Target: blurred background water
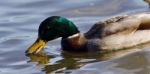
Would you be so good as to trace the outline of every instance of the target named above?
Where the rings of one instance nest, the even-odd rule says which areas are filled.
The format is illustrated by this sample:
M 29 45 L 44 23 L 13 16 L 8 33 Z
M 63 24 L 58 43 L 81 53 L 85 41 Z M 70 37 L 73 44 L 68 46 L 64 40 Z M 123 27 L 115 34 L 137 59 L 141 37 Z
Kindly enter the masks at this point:
M 109 18 L 113 16 L 134 13 L 139 13 L 149 11 L 148 5 L 141 0 L 8 0 L 1 0 L 0 5 L 0 62 L 0 74 L 49 74 L 62 73 L 67 74 L 65 73 L 80 74 L 150 74 L 150 64 L 149 44 L 142 45 L 137 47 L 126 50 L 115 52 L 105 54 L 101 54 L 96 52 L 76 53 L 64 52 L 60 50 L 60 38 L 48 43 L 44 50 L 46 51 L 48 55 L 45 54 L 41 55 L 25 55 L 25 50 L 36 40 L 38 27 L 41 21 L 50 16 L 54 15 L 63 16 L 73 21 L 82 32 L 86 32 L 95 22 Z

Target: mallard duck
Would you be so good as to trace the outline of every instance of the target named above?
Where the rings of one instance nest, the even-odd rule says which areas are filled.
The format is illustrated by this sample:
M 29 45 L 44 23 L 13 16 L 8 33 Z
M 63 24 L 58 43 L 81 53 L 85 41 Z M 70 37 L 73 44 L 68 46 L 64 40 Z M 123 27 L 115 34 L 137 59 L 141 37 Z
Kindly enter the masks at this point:
M 150 0 L 143 0 L 149 4 L 149 8 L 150 6 Z
M 150 14 L 148 13 L 144 13 L 140 14 L 136 14 L 120 16 L 116 16 L 106 20 L 97 22 L 89 31 L 85 33 L 81 33 L 78 29 L 73 22 L 63 17 L 59 16 L 53 16 L 49 17 L 42 22 L 39 27 L 38 32 L 38 37 L 34 44 L 30 47 L 27 49 L 26 53 L 37 53 L 42 50 L 42 49 L 46 44 L 49 41 L 53 40 L 57 38 L 62 37 L 61 42 L 61 46 L 63 50 L 72 51 L 84 51 L 91 50 L 108 51 L 119 50 L 132 47 L 137 45 L 140 44 L 145 43 L 150 41 Z

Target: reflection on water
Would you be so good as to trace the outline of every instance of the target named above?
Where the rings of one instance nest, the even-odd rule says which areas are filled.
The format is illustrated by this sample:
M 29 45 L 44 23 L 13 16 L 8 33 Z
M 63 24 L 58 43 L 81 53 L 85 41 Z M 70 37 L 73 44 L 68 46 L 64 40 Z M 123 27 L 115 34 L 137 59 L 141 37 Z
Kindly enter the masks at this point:
M 41 21 L 49 16 L 56 15 L 63 16 L 73 21 L 82 32 L 86 32 L 93 24 L 99 20 L 103 20 L 112 16 L 126 14 L 143 12 L 148 11 L 148 5 L 141 0 L 82 0 L 84 1 L 78 0 L 41 0 L 13 0 L 9 1 L 5 0 L 1 0 L 0 5 L 0 50 L 0 74 L 27 74 L 60 73 L 86 74 L 123 74 L 149 74 L 150 68 L 149 60 L 150 62 L 149 55 L 150 57 L 149 50 L 149 44 L 140 45 L 136 47 L 125 50 L 119 51 L 114 51 L 110 53 L 91 52 L 79 53 L 73 53 L 60 50 L 60 39 L 55 40 L 49 43 L 45 49 L 46 53 L 34 55 L 31 54 L 26 56 L 24 52 L 35 40 L 37 37 L 37 30 L 39 25 Z
M 89 64 L 84 66 L 77 70 L 73 71 L 73 74 L 89 74 L 87 73 L 94 74 L 149 74 L 150 72 L 150 64 L 149 66 L 150 62 L 149 64 L 150 61 L 148 57 L 150 56 L 149 52 L 145 51 L 147 52 L 136 51 L 138 52 L 135 52 L 131 54 L 126 55 L 126 56 L 111 60 L 99 62 Z M 125 52 L 120 53 L 123 54 L 127 52 Z M 149 47 L 149 44 L 148 45 Z
M 73 53 L 64 51 L 59 55 L 53 56 L 55 55 L 48 55 L 47 53 L 35 54 L 30 54 L 26 55 L 30 58 L 29 62 L 35 62 L 37 63 L 37 67 L 40 65 L 44 66 L 43 69 L 43 70 L 46 74 L 51 73 L 71 73 L 73 70 L 73 74 L 84 74 L 93 72 L 92 74 L 104 73 L 110 71 L 110 74 L 114 72 L 118 74 L 126 74 L 131 72 L 131 73 L 135 72 L 140 72 L 144 70 L 144 73 L 147 74 L 148 71 L 149 73 L 149 60 L 147 59 L 148 55 L 149 52 L 141 52 L 142 47 L 144 49 L 145 49 L 150 47 L 150 43 L 146 43 L 146 44 L 139 45 L 139 46 L 123 50 L 119 51 L 106 52 L 100 53 L 102 52 L 91 52 Z M 104 62 L 102 61 L 105 61 L 105 65 L 103 65 Z M 103 69 L 99 71 L 98 69 Z M 109 60 L 108 62 L 105 60 Z M 90 70 L 88 69 L 89 67 L 90 69 Z M 117 72 L 120 71 L 120 73 Z M 105 68 L 106 66 L 106 70 Z M 146 70 L 145 68 L 146 66 Z M 139 73 L 135 73 L 137 74 Z M 103 62 L 100 62 L 101 61 Z M 82 69 L 79 69 L 80 68 Z
M 145 55 L 145 52 L 138 52 L 131 54 L 122 58 L 121 58 L 114 60 L 102 62 L 92 63 L 85 66 L 80 69 L 77 70 L 72 73 L 75 74 L 79 74 L 77 73 L 85 74 L 89 73 L 94 74 L 149 74 L 150 72 L 150 68 L 149 63 L 150 61 L 148 60 L 147 60 L 146 56 L 148 55 Z

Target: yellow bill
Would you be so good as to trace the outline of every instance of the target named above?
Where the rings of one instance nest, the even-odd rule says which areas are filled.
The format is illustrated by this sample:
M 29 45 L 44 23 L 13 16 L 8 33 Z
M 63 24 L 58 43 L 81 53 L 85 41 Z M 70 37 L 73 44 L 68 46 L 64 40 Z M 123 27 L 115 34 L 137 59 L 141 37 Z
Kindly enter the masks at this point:
M 27 54 L 33 53 L 37 53 L 41 51 L 46 44 L 48 42 L 43 40 L 39 38 L 35 41 L 36 42 L 32 44 L 26 51 Z

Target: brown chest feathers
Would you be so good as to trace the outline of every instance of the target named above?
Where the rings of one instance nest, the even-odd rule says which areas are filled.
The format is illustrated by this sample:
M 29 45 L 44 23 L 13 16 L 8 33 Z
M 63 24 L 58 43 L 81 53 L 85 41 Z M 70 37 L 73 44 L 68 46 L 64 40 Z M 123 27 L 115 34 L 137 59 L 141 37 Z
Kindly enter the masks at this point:
M 63 38 L 61 42 L 62 48 L 63 50 L 67 50 L 68 52 L 68 50 L 73 51 L 83 51 L 87 50 L 86 47 L 86 43 L 87 41 L 83 34 L 79 33 L 78 33 L 76 34 L 75 34 L 71 36 L 67 37 L 69 38 L 64 39 Z

